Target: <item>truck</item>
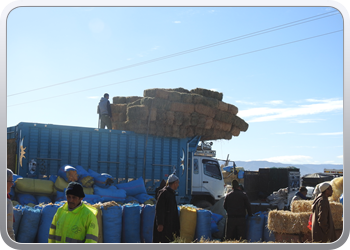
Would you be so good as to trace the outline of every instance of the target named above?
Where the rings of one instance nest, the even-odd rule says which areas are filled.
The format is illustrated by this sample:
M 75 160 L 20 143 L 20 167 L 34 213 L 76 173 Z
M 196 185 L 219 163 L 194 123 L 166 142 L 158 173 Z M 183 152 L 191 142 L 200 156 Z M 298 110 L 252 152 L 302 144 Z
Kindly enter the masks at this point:
M 224 196 L 224 179 L 217 159 L 215 159 L 216 152 L 211 149 L 212 143 L 200 142 L 201 136 L 196 136 L 189 138 L 169 138 L 137 133 L 131 131 L 100 129 L 94 128 L 60 125 L 21 122 L 15 126 L 7 127 L 7 159 L 8 167 L 21 177 L 28 178 L 48 179 L 52 175 L 57 175 L 59 168 L 65 165 L 75 166 L 80 165 L 87 170 L 91 169 L 98 173 L 107 173 L 113 176 L 114 184 L 132 181 L 142 177 L 148 194 L 153 195 L 161 180 L 166 180 L 169 175 L 174 173 L 179 177 L 180 185 L 177 191 L 176 199 L 178 204 L 190 203 L 203 208 L 210 206 Z

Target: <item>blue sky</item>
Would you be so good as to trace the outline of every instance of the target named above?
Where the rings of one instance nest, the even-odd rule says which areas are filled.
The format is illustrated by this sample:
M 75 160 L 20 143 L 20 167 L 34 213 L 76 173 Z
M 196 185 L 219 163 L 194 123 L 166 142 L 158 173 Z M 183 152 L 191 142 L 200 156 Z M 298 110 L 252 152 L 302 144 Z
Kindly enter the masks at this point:
M 97 127 L 98 117 L 96 113 L 96 106 L 103 93 L 107 92 L 112 96 L 142 96 L 145 89 L 154 88 L 173 88 L 182 87 L 190 90 L 199 87 L 223 92 L 223 101 L 238 106 L 239 116 L 249 123 L 249 130 L 230 140 L 220 140 L 213 142 L 219 159 L 225 159 L 228 153 L 234 161 L 263 160 L 294 164 L 343 163 L 343 32 L 343 18 L 336 9 L 323 7 L 153 7 L 107 7 L 56 7 L 52 8 L 36 7 L 21 7 L 12 11 L 7 19 L 7 126 L 13 126 L 21 122 L 30 122 L 89 127 Z M 163 60 L 138 66 L 132 65 L 239 37 L 241 39 Z M 127 66 L 134 66 L 121 70 L 115 70 Z M 280 26 L 288 23 L 290 27 Z

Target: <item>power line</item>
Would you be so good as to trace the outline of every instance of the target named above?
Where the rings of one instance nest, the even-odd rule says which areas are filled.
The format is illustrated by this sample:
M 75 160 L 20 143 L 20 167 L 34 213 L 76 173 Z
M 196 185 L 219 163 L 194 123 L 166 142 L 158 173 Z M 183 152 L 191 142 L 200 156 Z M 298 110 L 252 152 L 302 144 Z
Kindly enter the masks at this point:
M 82 90 L 74 92 L 68 93 L 52 97 L 36 100 L 7 106 L 10 107 L 31 103 L 41 101 L 68 95 L 75 94 L 100 88 L 128 82 L 139 80 L 164 74 L 195 67 L 207 64 L 216 62 L 233 58 L 258 52 L 275 48 L 287 45 L 316 38 L 332 34 L 343 31 L 343 29 L 323 34 L 301 39 L 294 41 L 281 44 L 268 47 L 252 51 L 239 54 L 222 58 L 217 59 L 205 62 L 187 66 L 171 70 L 161 72 L 136 78 L 105 85 L 97 87 Z
M 302 19 L 270 28 L 250 33 L 244 35 L 229 39 L 194 48 L 172 54 L 157 58 L 138 63 L 114 69 L 83 77 L 46 86 L 25 91 L 12 94 L 6 96 L 9 97 L 18 95 L 48 88 L 68 83 L 86 79 L 97 76 L 118 71 L 127 69 L 159 61 L 167 59 L 202 50 L 217 46 L 223 45 L 229 43 L 241 40 L 260 35 L 291 27 L 309 22 L 336 15 L 340 13 L 337 11 L 332 11 L 326 13 Z

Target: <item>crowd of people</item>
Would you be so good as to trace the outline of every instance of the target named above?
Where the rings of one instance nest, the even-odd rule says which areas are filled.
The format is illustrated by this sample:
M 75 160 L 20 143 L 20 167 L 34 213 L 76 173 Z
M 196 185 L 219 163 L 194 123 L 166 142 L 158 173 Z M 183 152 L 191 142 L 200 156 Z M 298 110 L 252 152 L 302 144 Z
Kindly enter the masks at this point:
M 82 202 L 85 196 L 82 185 L 77 182 L 70 182 L 66 189 L 66 193 L 67 202 L 57 210 L 50 227 L 48 243 L 97 243 L 99 229 L 96 215 L 98 210 Z M 165 183 L 164 180 L 156 191 L 156 197 L 157 201 L 155 209 L 155 214 L 153 234 L 153 243 L 168 243 L 173 241 L 180 236 L 180 222 L 176 198 L 176 191 L 180 184 L 179 178 L 175 174 L 171 174 Z M 233 190 L 226 195 L 224 199 L 223 207 L 226 211 L 227 215 L 225 234 L 225 240 L 242 240 L 246 239 L 246 220 L 247 216 L 252 216 L 252 211 L 249 199 L 242 186 L 234 179 L 232 185 Z M 328 199 L 333 193 L 332 186 L 328 183 L 322 183 L 319 187 L 320 192 L 313 202 L 312 207 L 312 226 L 311 233 L 313 242 L 332 242 L 336 240 L 333 220 Z M 15 236 L 13 228 L 14 217 L 12 203 L 9 194 L 13 185 L 13 172 L 7 168 L 7 231 L 10 238 L 15 241 Z M 306 187 L 301 187 L 291 201 L 306 199 Z

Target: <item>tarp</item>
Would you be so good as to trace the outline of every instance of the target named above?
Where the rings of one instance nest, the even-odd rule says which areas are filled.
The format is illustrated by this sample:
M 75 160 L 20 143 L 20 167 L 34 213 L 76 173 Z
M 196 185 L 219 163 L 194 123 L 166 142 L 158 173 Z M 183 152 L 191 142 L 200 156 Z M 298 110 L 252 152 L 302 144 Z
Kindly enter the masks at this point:
M 305 186 L 312 186 L 314 187 L 318 184 L 327 181 L 331 181 L 333 178 L 333 176 L 327 174 L 321 173 L 316 173 L 312 174 L 305 175 L 301 178 L 302 180 L 302 185 Z

